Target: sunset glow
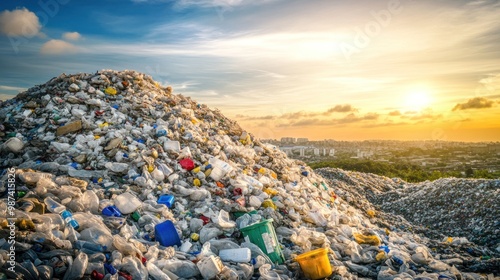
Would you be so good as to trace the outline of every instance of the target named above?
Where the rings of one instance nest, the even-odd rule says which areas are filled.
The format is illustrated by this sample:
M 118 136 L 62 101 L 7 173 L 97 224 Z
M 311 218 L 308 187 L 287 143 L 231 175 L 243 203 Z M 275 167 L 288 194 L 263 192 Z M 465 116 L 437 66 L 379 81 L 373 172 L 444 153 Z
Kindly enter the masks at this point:
M 416 89 L 411 91 L 410 91 L 406 97 L 406 107 L 415 109 L 416 110 L 421 110 L 431 105 L 431 95 L 428 89 Z
M 163 85 L 172 85 L 174 91 L 221 110 L 225 115 L 236 120 L 248 131 L 261 138 L 304 137 L 315 139 L 361 140 L 366 139 L 500 141 L 500 18 L 500 2 L 490 0 L 460 1 L 367 1 L 305 1 L 293 0 L 237 1 L 215 0 L 188 1 L 164 0 L 129 0 L 118 5 L 113 1 L 70 1 L 59 6 L 57 12 L 50 16 L 34 1 L 3 1 L 0 5 L 0 22 L 5 22 L 0 29 L 0 82 L 0 99 L 7 99 L 30 87 L 64 73 L 91 72 L 102 69 L 133 69 L 150 75 Z M 92 2 L 101 8 L 95 9 Z

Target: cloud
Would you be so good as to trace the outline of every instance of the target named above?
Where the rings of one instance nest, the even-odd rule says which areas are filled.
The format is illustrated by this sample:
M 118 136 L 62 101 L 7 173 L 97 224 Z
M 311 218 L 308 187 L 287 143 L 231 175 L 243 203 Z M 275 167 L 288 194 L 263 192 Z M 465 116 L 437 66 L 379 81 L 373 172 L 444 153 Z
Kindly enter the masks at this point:
M 19 87 L 10 86 L 0 85 L 0 90 L 15 91 L 23 91 L 27 90 L 27 88 Z
M 294 126 L 292 127 L 303 126 L 328 126 L 349 124 L 362 122 L 367 121 L 375 121 L 379 118 L 379 114 L 371 112 L 361 116 L 359 116 L 353 113 L 349 114 L 342 118 L 323 119 L 315 118 L 306 118 L 295 121 L 285 122 L 287 123 L 282 123 L 275 125 L 278 127 L 287 127 Z
M 336 119 L 326 120 L 318 117 L 331 115 L 334 112 L 346 113 L 351 112 L 357 112 L 358 110 L 351 105 L 347 104 L 343 105 L 337 105 L 323 112 L 311 112 L 301 111 L 286 113 L 279 115 L 251 116 L 246 115 L 238 114 L 234 117 L 244 121 L 255 120 L 287 120 L 292 121 L 294 126 L 301 126 L 307 123 L 314 123 L 317 125 L 322 125 L 336 123 L 345 123 L 354 122 L 362 120 L 377 119 L 379 115 L 375 113 L 369 113 L 362 117 L 359 117 L 352 113 L 340 119 Z
M 500 74 L 493 74 L 491 75 L 490 75 L 486 78 L 481 79 L 479 82 L 481 84 L 490 92 L 494 92 L 496 90 L 500 89 Z
M 398 110 L 394 110 L 396 111 L 392 111 L 387 115 L 392 116 L 400 116 L 402 115 L 400 111 Z
M 76 41 L 80 39 L 81 39 L 81 34 L 77 32 L 65 32 L 62 36 L 63 39 L 71 41 Z
M 3 101 L 14 98 L 16 95 L 16 94 L 0 93 L 0 104 L 2 100 Z
M 277 0 L 131 0 L 131 2 L 136 3 L 142 4 L 149 3 L 159 3 L 174 2 L 176 6 L 181 7 L 188 7 L 193 6 L 205 8 L 222 7 L 230 7 L 247 5 L 256 4 L 262 4 L 275 1 Z
M 414 115 L 418 113 L 417 111 L 407 111 L 403 113 L 406 115 Z
M 353 112 L 358 110 L 353 107 L 353 106 L 349 104 L 344 104 L 346 105 L 337 105 L 327 110 L 325 113 L 328 114 L 335 112 L 342 112 L 340 113 Z
M 301 118 L 310 117 L 314 117 L 319 115 L 321 113 L 316 113 L 300 111 L 299 112 L 287 113 L 282 115 L 280 118 L 284 119 L 288 119 L 292 120 Z
M 269 120 L 273 119 L 288 120 L 296 120 L 306 118 L 312 118 L 320 116 L 327 116 L 335 112 L 347 113 L 348 112 L 357 112 L 358 110 L 351 105 L 347 104 L 343 105 L 337 105 L 323 112 L 311 112 L 301 111 L 286 113 L 279 115 L 252 116 L 247 115 L 237 114 L 236 117 L 241 120 Z M 315 119 L 319 121 L 321 120 Z
M 404 115 L 399 116 L 404 119 L 412 120 L 416 121 L 429 120 L 434 120 L 438 119 L 442 117 L 442 114 L 435 114 L 432 109 L 429 108 L 420 112 L 414 111 L 408 111 L 404 113 Z
M 277 116 L 270 115 L 262 116 L 251 116 L 239 114 L 238 114 L 234 117 L 240 120 L 272 120 L 277 118 Z
M 352 123 L 368 120 L 377 120 L 379 116 L 379 114 L 375 113 L 367 113 L 366 115 L 362 116 L 358 116 L 353 113 L 352 113 L 350 114 L 349 114 L 343 118 L 337 120 L 337 123 L 341 124 Z
M 389 121 L 387 122 L 382 123 L 378 123 L 368 124 L 361 127 L 366 128 L 374 128 L 381 127 L 396 126 L 407 125 L 410 123 L 406 122 L 397 122 Z
M 422 120 L 429 119 L 433 120 L 441 118 L 443 116 L 440 114 L 434 114 L 431 112 L 427 112 L 417 115 L 411 117 L 410 120 Z
M 0 33 L 9 36 L 17 36 L 32 37 L 38 34 L 42 27 L 36 14 L 32 12 L 25 8 L 17 9 L 12 11 L 6 10 L 0 13 Z
M 78 52 L 78 48 L 72 44 L 61 40 L 52 39 L 44 44 L 43 44 L 41 48 L 40 53 L 46 55 L 47 55 L 70 54 Z
M 452 111 L 460 110 L 475 109 L 484 109 L 493 107 L 494 101 L 487 99 L 483 97 L 477 97 L 470 99 L 464 103 L 460 103 L 456 104 Z

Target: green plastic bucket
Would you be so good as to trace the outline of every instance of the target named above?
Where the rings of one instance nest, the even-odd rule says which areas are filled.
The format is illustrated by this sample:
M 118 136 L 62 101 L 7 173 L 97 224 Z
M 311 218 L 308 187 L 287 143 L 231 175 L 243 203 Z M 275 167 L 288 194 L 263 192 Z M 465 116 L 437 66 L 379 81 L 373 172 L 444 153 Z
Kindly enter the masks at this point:
M 281 246 L 278 242 L 274 227 L 272 226 L 273 219 L 268 219 L 263 221 L 240 229 L 246 241 L 248 241 L 256 245 L 275 263 L 283 263 L 285 259 L 281 250 Z

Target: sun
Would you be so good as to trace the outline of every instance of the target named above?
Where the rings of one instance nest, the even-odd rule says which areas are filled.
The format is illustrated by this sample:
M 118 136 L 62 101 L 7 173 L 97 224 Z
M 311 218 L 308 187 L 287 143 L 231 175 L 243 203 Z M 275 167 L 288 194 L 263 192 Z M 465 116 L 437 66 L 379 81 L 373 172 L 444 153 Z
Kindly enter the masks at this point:
M 416 90 L 412 90 L 407 94 L 406 99 L 406 107 L 407 107 L 413 110 L 420 110 L 424 109 L 430 105 L 431 101 L 431 95 L 429 90 L 425 89 L 414 89 Z

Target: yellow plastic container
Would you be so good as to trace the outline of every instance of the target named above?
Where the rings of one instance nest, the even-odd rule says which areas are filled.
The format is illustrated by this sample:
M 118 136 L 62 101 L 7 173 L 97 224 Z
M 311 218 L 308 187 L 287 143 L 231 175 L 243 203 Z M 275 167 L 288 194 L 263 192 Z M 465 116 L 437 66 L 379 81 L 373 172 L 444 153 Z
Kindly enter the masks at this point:
M 332 274 L 332 268 L 327 254 L 329 250 L 325 248 L 321 248 L 299 255 L 295 259 L 299 264 L 303 272 L 305 277 L 309 279 L 320 279 L 328 277 Z

